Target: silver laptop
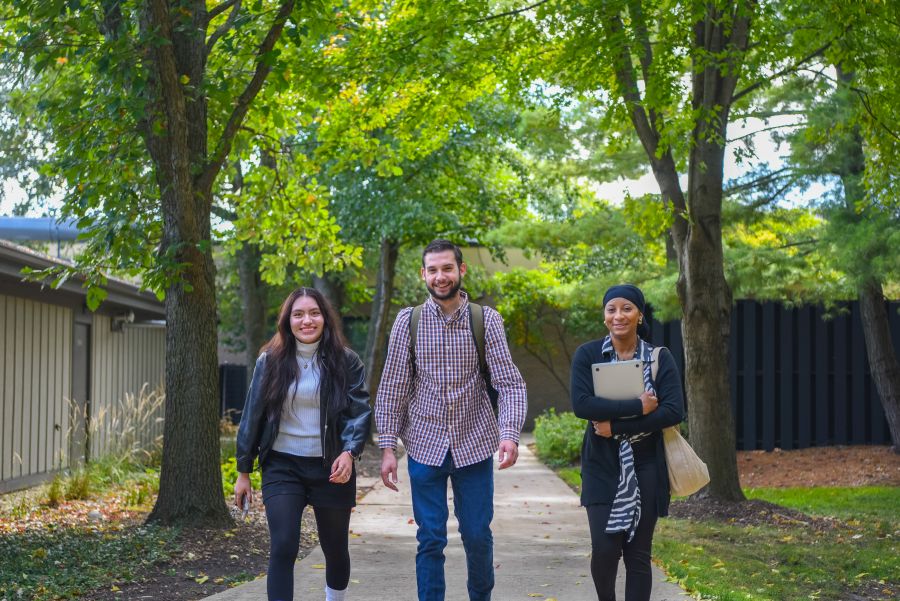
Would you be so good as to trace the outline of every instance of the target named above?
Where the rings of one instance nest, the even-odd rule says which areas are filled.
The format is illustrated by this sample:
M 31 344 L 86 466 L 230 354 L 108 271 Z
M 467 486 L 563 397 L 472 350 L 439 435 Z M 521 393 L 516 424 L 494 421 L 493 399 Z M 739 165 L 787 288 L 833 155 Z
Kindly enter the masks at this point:
M 612 400 L 626 400 L 639 398 L 645 390 L 643 378 L 643 360 L 629 360 L 609 363 L 596 363 L 591 366 L 593 381 L 594 395 Z

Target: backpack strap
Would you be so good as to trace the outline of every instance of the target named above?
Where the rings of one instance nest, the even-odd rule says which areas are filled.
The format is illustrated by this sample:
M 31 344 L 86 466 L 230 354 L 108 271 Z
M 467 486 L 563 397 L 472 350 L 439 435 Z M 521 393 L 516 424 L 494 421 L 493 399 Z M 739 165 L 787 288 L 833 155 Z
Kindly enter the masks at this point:
M 478 357 L 479 367 L 482 376 L 489 374 L 486 359 L 485 342 L 484 314 L 482 305 L 469 302 L 469 321 L 475 344 Z
M 424 305 L 420 303 L 420 305 L 415 306 L 410 314 L 409 323 L 409 334 L 410 338 L 409 343 L 409 352 L 412 376 L 415 377 L 416 373 L 416 362 L 415 347 L 416 343 L 418 326 Z
M 667 347 L 654 347 L 651 352 L 651 378 L 655 387 L 658 370 L 658 362 L 661 350 Z

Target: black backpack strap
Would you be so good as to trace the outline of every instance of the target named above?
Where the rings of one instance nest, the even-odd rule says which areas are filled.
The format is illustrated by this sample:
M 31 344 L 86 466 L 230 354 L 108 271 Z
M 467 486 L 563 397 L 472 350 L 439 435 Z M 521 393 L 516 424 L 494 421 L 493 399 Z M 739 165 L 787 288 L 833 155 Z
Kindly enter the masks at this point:
M 408 330 L 409 328 L 409 352 L 412 378 L 414 378 L 416 374 L 416 358 L 415 349 L 418 327 L 422 311 L 424 305 L 421 304 L 414 307 L 410 314 Z

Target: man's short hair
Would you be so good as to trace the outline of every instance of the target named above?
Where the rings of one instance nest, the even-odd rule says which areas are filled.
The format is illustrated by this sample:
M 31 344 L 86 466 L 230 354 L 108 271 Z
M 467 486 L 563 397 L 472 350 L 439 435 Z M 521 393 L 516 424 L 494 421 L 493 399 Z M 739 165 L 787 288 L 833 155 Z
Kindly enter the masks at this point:
M 445 239 L 435 239 L 426 246 L 422 254 L 422 266 L 425 267 L 425 258 L 426 254 L 443 252 L 449 250 L 453 251 L 456 262 L 458 266 L 461 266 L 463 259 L 462 253 L 459 247 L 453 243 Z

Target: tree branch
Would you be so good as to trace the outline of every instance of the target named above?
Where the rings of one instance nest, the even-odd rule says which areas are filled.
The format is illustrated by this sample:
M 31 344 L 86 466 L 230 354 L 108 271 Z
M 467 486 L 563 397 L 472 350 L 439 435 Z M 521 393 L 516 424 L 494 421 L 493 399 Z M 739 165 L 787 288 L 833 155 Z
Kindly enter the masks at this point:
M 551 0 L 541 0 L 533 4 L 519 9 L 515 9 L 500 13 L 484 17 L 470 21 L 470 23 L 481 23 L 502 18 L 509 16 L 515 16 L 533 9 L 550 1 Z
M 211 206 L 211 212 L 216 216 L 225 221 L 232 222 L 237 221 L 237 214 L 234 212 L 219 206 L 214 203 Z
M 723 191 L 724 195 L 729 196 L 745 190 L 750 190 L 758 188 L 783 178 L 793 176 L 793 168 L 789 167 L 786 167 L 770 172 L 756 179 L 733 186 Z
M 241 0 L 233 0 L 233 7 L 226 21 L 215 30 L 208 40 L 206 46 L 208 55 L 210 54 L 216 42 L 232 28 L 241 9 Z M 210 18 L 207 22 L 211 22 Z
M 199 190 L 209 192 L 215 179 L 230 151 L 234 138 L 249 110 L 250 105 L 261 89 L 272 68 L 267 55 L 272 51 L 280 36 L 286 22 L 294 7 L 295 0 L 284 0 L 268 32 L 257 52 L 258 59 L 253 77 L 239 97 L 219 139 L 215 150 L 199 178 Z
M 750 85 L 739 92 L 735 93 L 732 97 L 732 102 L 735 103 L 741 98 L 776 79 L 781 77 L 798 69 L 803 65 L 811 60 L 820 56 L 832 45 L 833 39 L 807 55 L 794 64 L 776 73 L 770 77 L 764 80 L 760 80 Z
M 642 5 L 639 0 L 630 0 L 628 4 L 629 13 L 634 24 L 635 36 L 638 41 L 641 45 L 643 51 L 639 58 L 641 66 L 642 76 L 646 86 L 650 84 L 651 78 L 650 70 L 653 59 L 653 53 L 650 38 Z M 651 126 L 656 132 L 662 129 L 657 122 L 657 115 L 655 110 L 649 106 L 648 111 L 649 119 Z
M 727 143 L 732 143 L 740 141 L 763 132 L 793 127 L 802 127 L 808 124 L 804 122 L 802 123 L 798 123 L 774 125 L 769 127 L 762 128 L 734 138 L 727 140 Z
M 850 90 L 857 94 L 863 107 L 876 124 L 882 128 L 887 133 L 896 140 L 900 142 L 900 135 L 889 128 L 884 122 L 880 120 L 874 112 L 868 99 L 868 92 L 862 89 L 850 85 Z
M 236 3 L 240 3 L 241 0 L 227 0 L 219 5 L 209 10 L 207 14 L 207 23 L 211 22 L 214 18 L 223 13 Z
M 626 44 L 622 44 L 619 56 L 614 67 L 615 74 L 621 89 L 621 93 L 627 105 L 638 136 L 651 160 L 655 157 L 659 141 L 657 133 L 653 128 L 643 105 L 642 100 L 635 76 L 630 47 Z M 609 17 L 612 33 L 624 36 L 624 25 L 620 15 L 614 14 Z

